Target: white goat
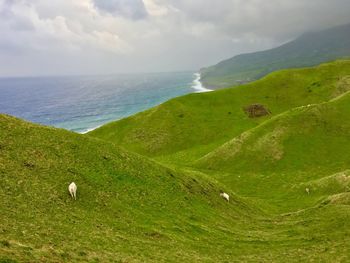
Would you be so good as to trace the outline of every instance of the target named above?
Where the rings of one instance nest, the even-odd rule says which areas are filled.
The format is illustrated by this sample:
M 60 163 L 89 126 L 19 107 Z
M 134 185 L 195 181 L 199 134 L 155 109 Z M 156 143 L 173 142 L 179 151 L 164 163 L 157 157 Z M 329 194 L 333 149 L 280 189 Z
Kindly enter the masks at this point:
M 228 203 L 229 201 L 229 195 L 227 193 L 221 192 L 220 195 L 222 197 L 226 200 L 227 200 Z
M 73 181 L 69 186 L 68 188 L 69 192 L 73 199 L 74 198 L 76 201 L 76 195 L 77 187 L 75 183 Z

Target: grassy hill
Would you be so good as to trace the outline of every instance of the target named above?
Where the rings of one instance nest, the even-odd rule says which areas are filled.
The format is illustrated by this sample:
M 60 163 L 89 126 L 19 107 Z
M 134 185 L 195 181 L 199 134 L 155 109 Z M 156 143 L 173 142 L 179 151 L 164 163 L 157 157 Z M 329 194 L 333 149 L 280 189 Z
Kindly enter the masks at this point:
M 5 258 L 26 262 L 80 262 L 136 262 L 155 261 L 159 262 L 204 261 L 209 257 L 222 261 L 226 256 L 223 249 L 214 248 L 216 243 L 227 246 L 226 240 L 230 233 L 238 234 L 244 230 L 244 223 L 254 221 L 253 216 L 259 218 L 259 211 L 251 208 L 244 202 L 232 194 L 232 201 L 229 205 L 220 199 L 218 186 L 213 182 L 191 174 L 171 170 L 138 155 L 126 152 L 109 143 L 62 130 L 35 125 L 4 115 L 0 115 L 0 173 L 1 177 L 0 198 L 0 262 L 6 262 Z M 70 198 L 67 187 L 72 180 L 78 185 L 78 198 L 75 202 Z M 201 244 L 196 241 L 203 238 Z
M 350 124 L 347 117 L 350 112 L 350 60 L 340 60 L 311 68 L 284 70 L 273 73 L 258 81 L 237 87 L 203 94 L 192 94 L 172 100 L 140 114 L 104 126 L 89 134 L 117 144 L 123 147 L 151 157 L 172 167 L 184 167 L 188 171 L 203 174 L 223 185 L 263 211 L 274 223 L 261 229 L 271 228 L 272 236 L 278 231 L 296 239 L 287 241 L 289 251 L 299 250 L 298 256 L 292 252 L 282 252 L 293 257 L 281 257 L 282 250 L 276 248 L 281 244 L 278 240 L 265 251 L 265 256 L 271 252 L 271 257 L 257 258 L 255 252 L 250 260 L 254 262 L 267 260 L 280 262 L 321 261 L 348 261 L 349 252 L 344 245 L 348 240 L 345 235 L 350 214 L 349 171 L 350 160 L 347 154 L 350 150 L 349 133 Z M 250 118 L 245 110 L 248 105 L 262 104 L 270 114 L 262 117 Z M 338 251 L 338 258 L 331 258 Z M 306 188 L 311 191 L 308 195 Z
M 283 113 L 256 127 L 241 134 L 199 160 L 205 167 L 228 171 L 239 171 L 259 173 L 266 173 L 280 170 L 291 172 L 305 171 L 317 173 L 326 168 L 328 172 L 339 170 L 343 170 L 350 166 L 350 160 L 347 155 L 350 150 L 348 141 L 350 137 L 350 119 L 347 117 L 350 113 L 350 94 L 349 92 L 330 102 L 299 107 Z
M 350 71 L 350 60 L 341 60 L 311 68 L 286 70 L 275 72 L 258 81 L 237 87 L 208 93 L 193 94 L 173 99 L 156 107 L 117 122 L 113 122 L 93 131 L 89 135 L 113 142 L 128 149 L 148 156 L 164 158 L 167 154 L 172 163 L 176 158 L 180 163 L 193 161 L 209 152 L 230 139 L 276 115 L 293 108 L 304 105 L 324 102 L 336 97 L 350 89 L 349 81 Z M 242 108 L 258 102 L 263 105 L 270 111 L 270 115 L 258 118 L 250 118 Z
M 201 70 L 201 81 L 207 87 L 215 89 L 237 85 L 243 82 L 249 82 L 260 78 L 271 72 L 282 69 L 311 66 L 324 62 L 344 57 L 350 57 L 350 24 L 348 24 L 317 32 L 313 32 L 307 33 L 298 38 L 279 47 L 264 51 L 247 54 L 242 54 L 221 62 L 216 65 Z
M 350 258 L 350 161 L 348 153 L 350 149 L 350 60 L 341 60 L 311 68 L 286 70 L 273 73 L 256 82 L 233 88 L 202 94 L 193 94 L 173 99 L 159 106 L 125 119 L 108 124 L 86 135 L 81 135 L 63 130 L 32 124 L 0 113 L 0 262 L 302 262 L 347 262 Z M 72 180 L 78 185 L 78 200 L 73 202 L 66 188 Z M 219 195 L 220 190 L 230 194 L 230 203 L 225 202 Z M 256 117 L 261 111 L 268 115 Z
M 238 262 L 285 261 L 285 256 L 292 261 L 307 260 L 342 260 L 350 251 L 346 244 L 349 240 L 350 229 L 346 219 L 349 215 L 349 210 L 343 208 L 345 196 L 330 197 L 317 205 L 302 212 L 282 215 L 267 213 L 269 205 L 252 199 L 239 197 L 215 180 L 198 172 L 180 169 L 172 170 L 141 156 L 127 152 L 110 143 L 65 131 L 32 124 L 4 115 L 0 115 L 0 151 L 1 197 L 0 262 L 194 262 Z M 73 202 L 67 191 L 67 184 L 74 180 L 78 186 L 78 200 Z M 229 192 L 232 199 L 227 203 L 218 196 L 219 188 Z
M 350 191 L 347 181 L 348 172 L 343 172 L 350 168 L 350 159 L 348 153 L 350 149 L 350 121 L 348 117 L 350 113 L 350 94 L 349 92 L 329 102 L 296 108 L 281 114 L 252 129 L 247 131 L 227 142 L 202 158 L 197 163 L 198 167 L 220 172 L 210 171 L 223 183 L 239 194 L 263 198 L 269 198 L 280 206 L 290 210 L 293 207 L 302 207 L 304 203 L 298 203 L 291 199 L 291 195 L 297 197 L 307 188 L 311 189 L 313 198 L 319 198 L 329 194 L 335 194 L 334 191 L 345 192 Z M 340 177 L 333 177 L 335 173 L 342 173 Z M 233 176 L 225 176 L 226 172 Z

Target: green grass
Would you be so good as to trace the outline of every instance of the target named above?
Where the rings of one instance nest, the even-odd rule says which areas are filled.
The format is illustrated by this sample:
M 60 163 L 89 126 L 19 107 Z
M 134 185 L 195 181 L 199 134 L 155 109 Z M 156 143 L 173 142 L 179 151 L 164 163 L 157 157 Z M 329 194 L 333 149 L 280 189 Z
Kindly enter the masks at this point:
M 346 153 L 350 151 L 350 143 L 347 142 L 350 137 L 350 120 L 348 117 L 350 113 L 350 92 L 339 98 L 330 102 L 296 108 L 279 115 L 250 130 L 227 142 L 202 158 L 199 162 L 204 166 L 215 169 L 228 171 L 237 170 L 247 173 L 253 172 L 260 173 L 277 171 L 296 172 L 302 171 L 319 172 L 323 169 L 326 173 L 338 169 L 343 170 L 350 165 L 350 161 Z
M 33 124 L 5 115 L 0 115 L 0 262 L 265 262 L 346 262 L 350 260 L 350 160 L 349 156 L 350 148 L 350 61 L 342 60 L 312 68 L 276 72 L 257 82 L 234 88 L 203 94 L 192 94 L 171 100 L 159 106 L 125 119 L 108 124 L 86 135 L 81 135 L 63 130 Z M 254 119 L 247 117 L 242 108 L 253 103 L 262 103 L 271 110 L 271 115 Z M 75 202 L 69 196 L 67 187 L 72 180 L 78 184 L 78 198 Z M 230 203 L 225 202 L 219 195 L 220 190 L 230 194 Z
M 211 174 L 239 194 L 259 198 L 269 198 L 271 203 L 276 203 L 280 209 L 285 210 L 300 208 L 306 204 L 302 201 L 295 203 L 295 199 L 305 192 L 305 188 L 309 187 L 313 194 L 308 199 L 311 203 L 317 199 L 338 192 L 338 187 L 328 179 L 321 179 L 322 183 L 326 181 L 330 191 L 316 191 L 309 181 L 316 180 L 346 170 L 350 167 L 350 159 L 348 153 L 350 149 L 350 121 L 348 117 L 350 113 L 350 92 L 339 98 L 326 103 L 296 108 L 275 117 L 229 141 L 197 161 L 196 166 Z M 347 185 L 343 185 L 340 192 L 348 191 Z M 299 188 L 297 184 L 303 184 L 303 187 Z
M 226 204 L 220 198 L 218 185 L 193 174 L 169 169 L 141 156 L 124 151 L 112 144 L 62 130 L 35 125 L 4 115 L 0 115 L 0 147 L 1 203 L 0 256 L 21 261 L 102 261 L 140 262 L 149 261 L 201 261 L 211 257 L 219 259 L 224 256 L 222 249 L 214 250 L 214 244 L 226 239 L 230 233 L 241 232 L 246 222 L 258 220 L 262 215 L 258 210 L 251 208 L 240 198 L 232 196 L 232 203 Z M 67 188 L 70 181 L 75 181 L 78 186 L 78 198 L 75 202 L 70 198 Z M 203 239 L 203 243 L 197 243 L 198 239 Z
M 105 125 L 93 131 L 89 135 L 113 142 L 125 148 L 145 155 L 162 159 L 178 160 L 179 163 L 187 163 L 204 155 L 230 139 L 276 115 L 293 108 L 304 105 L 324 102 L 336 97 L 349 89 L 350 60 L 343 60 L 311 68 L 279 71 L 271 74 L 259 81 L 238 87 L 207 93 L 193 94 L 173 99 L 154 108 L 122 120 Z M 269 117 L 251 119 L 243 112 L 243 107 L 254 103 L 260 103 L 266 106 L 272 113 Z

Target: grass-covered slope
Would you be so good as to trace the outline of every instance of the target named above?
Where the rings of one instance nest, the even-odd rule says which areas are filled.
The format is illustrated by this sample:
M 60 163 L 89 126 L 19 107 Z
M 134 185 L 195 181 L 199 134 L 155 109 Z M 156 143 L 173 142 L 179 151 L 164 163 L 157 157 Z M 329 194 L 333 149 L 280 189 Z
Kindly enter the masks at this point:
M 243 133 L 224 144 L 197 161 L 197 167 L 208 170 L 213 170 L 208 172 L 214 174 L 221 182 L 238 193 L 246 196 L 267 199 L 285 209 L 291 210 L 305 206 L 307 202 L 311 203 L 319 199 L 331 195 L 350 191 L 347 172 L 343 172 L 350 168 L 350 94 L 349 92 L 329 102 L 296 108 L 281 114 L 248 131 Z M 308 200 L 297 200 L 304 195 L 306 187 L 310 189 L 312 194 Z
M 315 206 L 298 212 L 281 215 L 270 215 L 259 211 L 269 212 L 269 203 L 239 198 L 225 185 L 225 190 L 231 195 L 230 204 L 219 198 L 217 183 L 198 172 L 183 172 L 170 170 L 143 157 L 123 151 L 113 144 L 61 130 L 35 125 L 4 115 L 0 115 L 0 206 L 0 262 L 236 262 L 254 262 L 347 261 L 350 252 L 348 244 L 350 235 L 348 197 L 346 193 L 333 192 L 328 198 L 317 202 Z M 67 184 L 74 180 L 78 186 L 78 200 L 73 202 L 67 191 Z M 334 180 L 341 180 L 338 174 Z M 312 182 L 315 187 L 320 182 Z M 309 196 L 303 195 L 303 200 Z
M 215 88 L 227 87 L 237 85 L 243 82 L 249 82 L 260 78 L 271 72 L 282 69 L 299 67 L 312 66 L 324 62 L 344 57 L 350 57 L 350 24 L 349 24 L 328 29 L 320 32 L 314 32 L 305 34 L 295 40 L 273 49 L 249 54 L 242 54 L 221 62 L 216 65 L 201 70 L 201 81 L 206 87 Z
M 350 176 L 349 172 L 350 132 L 350 61 L 337 61 L 314 68 L 276 72 L 257 82 L 235 88 L 204 94 L 194 94 L 174 99 L 157 107 L 120 121 L 109 124 L 87 135 L 81 135 L 63 130 L 36 125 L 5 115 L 0 116 L 0 262 L 347 262 L 350 258 Z M 272 114 L 251 119 L 242 108 L 255 103 L 263 104 Z M 78 185 L 78 199 L 74 202 L 69 195 L 67 187 L 72 180 Z M 220 189 L 230 194 L 230 203 L 225 202 L 219 195 Z M 128 150 L 156 157 L 156 161 Z M 161 165 L 164 160 L 167 166 Z
M 347 153 L 350 152 L 350 92 L 326 103 L 317 104 L 299 107 L 281 114 L 246 132 L 231 140 L 209 154 L 202 158 L 199 162 L 206 166 L 214 169 L 230 171 L 237 171 L 244 170 L 244 172 L 265 173 L 275 171 L 286 171 L 290 172 L 307 171 L 319 172 L 324 169 L 328 172 L 339 170 L 343 170 L 350 166 L 350 159 Z
M 219 189 L 216 184 L 201 177 L 170 170 L 143 157 L 118 149 L 115 145 L 62 130 L 34 125 L 6 115 L 0 115 L 0 262 L 11 259 L 21 262 L 98 262 L 155 262 L 204 261 L 208 258 L 223 261 L 229 257 L 229 253 L 225 253 L 226 240 L 230 233 L 240 234 L 246 223 L 259 214 L 258 210 L 254 210 L 232 194 L 232 203 L 226 204 L 219 196 Z M 78 201 L 73 201 L 69 195 L 67 187 L 71 181 L 77 182 L 78 190 Z M 216 243 L 221 243 L 222 248 L 217 248 Z M 249 228 L 254 231 L 254 224 Z
M 189 95 L 173 99 L 156 107 L 128 118 L 108 124 L 89 133 L 89 135 L 113 142 L 133 151 L 150 156 L 162 156 L 170 154 L 176 154 L 178 159 L 188 162 L 206 154 L 221 144 L 275 115 L 299 106 L 327 101 L 340 95 L 349 89 L 350 60 L 342 60 L 325 64 L 312 68 L 286 70 L 275 72 L 256 82 L 233 88 L 207 93 Z M 258 102 L 268 108 L 271 114 L 265 117 L 249 118 L 242 108 Z

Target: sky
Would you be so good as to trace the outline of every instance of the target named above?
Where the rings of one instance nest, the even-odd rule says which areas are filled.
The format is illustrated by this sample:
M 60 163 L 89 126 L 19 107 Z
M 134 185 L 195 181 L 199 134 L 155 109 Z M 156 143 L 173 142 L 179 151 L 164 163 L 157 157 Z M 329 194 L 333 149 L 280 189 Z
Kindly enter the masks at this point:
M 271 48 L 291 40 L 306 32 L 315 31 L 350 22 L 350 0 L 165 0 L 0 0 L 0 76 L 80 75 L 143 72 L 160 72 L 197 70 L 238 54 Z

